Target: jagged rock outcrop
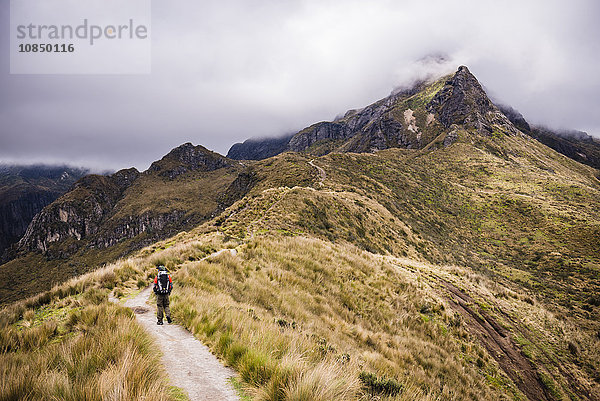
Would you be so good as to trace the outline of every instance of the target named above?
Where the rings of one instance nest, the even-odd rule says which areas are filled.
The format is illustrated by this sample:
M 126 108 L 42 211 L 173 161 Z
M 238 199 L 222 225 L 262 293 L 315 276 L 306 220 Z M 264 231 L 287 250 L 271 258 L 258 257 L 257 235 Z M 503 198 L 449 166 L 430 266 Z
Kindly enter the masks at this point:
M 525 133 L 529 132 L 532 129 L 528 123 L 520 112 L 511 107 L 506 105 L 498 104 L 497 106 L 504 115 L 520 130 Z
M 143 242 L 143 245 L 151 243 L 161 237 L 176 233 L 181 227 L 186 225 L 185 212 L 181 210 L 173 210 L 172 212 L 157 214 L 146 212 L 140 215 L 134 216 L 129 216 L 125 219 L 120 221 L 115 227 L 102 233 L 93 239 L 91 246 L 99 248 L 107 248 L 116 244 L 125 239 L 133 238 L 143 233 L 148 233 L 148 239 Z
M 67 257 L 81 247 L 104 248 L 113 246 L 125 240 L 132 239 L 144 234 L 144 238 L 135 243 L 139 246 L 158 240 L 213 216 L 218 207 L 218 198 L 230 185 L 243 167 L 239 163 L 199 146 L 186 143 L 172 150 L 161 159 L 153 163 L 147 171 L 140 173 L 134 168 L 121 170 L 109 176 L 88 175 L 76 182 L 70 191 L 42 210 L 33 220 L 18 245 L 18 252 L 41 252 L 51 257 Z M 206 182 L 202 182 L 198 172 L 207 174 Z M 234 198 L 235 186 L 229 196 Z M 197 192 L 189 191 L 197 185 Z
M 149 168 L 149 172 L 157 172 L 160 176 L 164 176 L 173 179 L 180 175 L 184 174 L 190 171 L 210 171 L 229 166 L 232 164 L 227 158 L 216 153 L 212 152 L 201 146 L 195 146 L 190 143 L 186 143 L 172 150 L 160 160 L 153 163 Z
M 461 66 L 451 78 L 447 80 L 444 86 L 426 106 L 427 110 L 435 115 L 444 127 L 448 128 L 454 124 L 476 129 L 481 135 L 488 135 L 497 130 L 517 135 L 518 131 L 504 114 L 490 100 L 477 80 L 470 72 L 466 66 Z
M 54 201 L 61 194 L 54 192 L 27 192 L 20 193 L 18 198 L 7 202 L 3 202 L 0 206 L 0 229 L 2 232 L 0 236 L 0 255 L 13 244 L 17 242 L 22 237 L 34 216 L 47 205 Z
M 67 191 L 75 181 L 85 174 L 87 170 L 63 166 L 31 165 L 33 166 L 0 166 L 0 261 L 9 260 L 12 252 L 9 248 L 21 239 L 34 216 L 45 207 Z
M 241 143 L 237 143 L 232 146 L 227 153 L 227 157 L 236 160 L 262 160 L 276 155 L 283 152 L 287 149 L 287 145 L 293 134 L 292 134 L 274 138 L 251 138 Z
M 238 174 L 236 178 L 222 194 L 218 197 L 218 207 L 214 214 L 217 215 L 230 206 L 236 201 L 244 197 L 254 186 L 259 180 L 256 173 L 253 169 L 249 168 Z
M 412 144 L 407 135 L 401 131 L 404 127 L 401 121 L 393 116 L 393 112 L 398 100 L 407 92 L 399 92 L 359 110 L 350 110 L 341 119 L 331 122 L 322 122 L 314 124 L 293 136 L 289 141 L 287 149 L 293 151 L 303 151 L 308 149 L 315 143 L 326 141 L 344 141 L 363 133 L 362 138 L 355 140 L 343 147 L 343 151 L 370 151 L 374 149 L 384 149 L 388 147 L 408 146 Z
M 249 157 L 257 159 L 274 155 L 275 152 L 292 151 L 300 152 L 307 151 L 312 154 L 319 155 L 333 151 L 344 152 L 369 152 L 396 147 L 411 149 L 418 149 L 427 146 L 441 134 L 445 132 L 446 138 L 442 140 L 442 146 L 449 146 L 459 137 L 455 128 L 460 127 L 477 132 L 482 135 L 489 135 L 493 133 L 518 134 L 518 130 L 511 122 L 490 100 L 477 80 L 469 71 L 467 67 L 461 66 L 455 74 L 432 82 L 419 82 L 409 89 L 394 92 L 389 96 L 362 109 L 350 110 L 340 118 L 330 122 L 320 122 L 307 127 L 290 138 L 285 147 L 282 142 L 277 142 L 278 146 L 270 148 L 271 152 L 257 152 Z M 253 140 L 245 147 L 237 143 L 230 151 L 231 154 L 243 153 L 243 149 L 261 149 L 269 147 L 267 141 Z
M 123 169 L 118 171 L 111 176 L 112 182 L 118 187 L 120 191 L 123 191 L 129 187 L 137 179 L 138 179 L 141 173 L 135 168 L 130 168 L 128 169 Z
M 393 92 L 390 96 L 362 109 L 349 110 L 340 118 L 330 122 L 318 122 L 293 135 L 279 138 L 251 139 L 233 146 L 227 154 L 236 159 L 263 159 L 287 151 L 306 151 L 318 155 L 333 151 L 346 152 L 368 152 L 392 147 L 419 148 L 427 146 L 438 134 L 445 133 L 441 143 L 447 147 L 458 139 L 458 128 L 472 129 L 482 135 L 501 133 L 515 135 L 521 131 L 559 152 L 575 160 L 600 169 L 600 140 L 578 131 L 557 131 L 542 127 L 531 127 L 519 112 L 508 106 L 493 104 L 478 81 L 465 66 L 460 66 L 455 74 L 433 83 L 421 82 L 409 89 Z
M 84 177 L 74 184 L 73 189 L 37 214 L 34 218 L 18 245 L 19 249 L 29 251 L 38 250 L 44 252 L 48 251 L 49 247 L 52 243 L 61 242 L 68 238 L 79 240 L 97 233 L 104 218 L 108 216 L 122 195 L 132 177 L 136 175 L 130 170 L 126 172 L 118 172 L 111 176 L 89 175 Z

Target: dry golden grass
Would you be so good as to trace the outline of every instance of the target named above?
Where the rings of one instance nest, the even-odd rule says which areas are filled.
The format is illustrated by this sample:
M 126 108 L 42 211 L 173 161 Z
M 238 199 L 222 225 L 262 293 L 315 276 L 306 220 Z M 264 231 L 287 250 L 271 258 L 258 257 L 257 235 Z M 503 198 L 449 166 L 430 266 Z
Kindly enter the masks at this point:
M 182 400 L 181 393 L 169 386 L 165 372 L 160 363 L 160 353 L 148 334 L 137 324 L 132 312 L 127 308 L 108 302 L 109 291 L 132 293 L 138 280 L 147 275 L 152 266 L 139 259 L 131 259 L 113 264 L 71 280 L 37 296 L 9 305 L 0 311 L 0 400 L 146 400 Z
M 576 305 L 578 314 L 571 314 L 569 309 L 533 295 L 542 283 L 559 284 L 559 279 L 535 274 L 542 261 L 553 273 L 562 274 L 562 265 L 531 256 L 555 247 L 575 261 L 586 255 L 573 247 L 574 235 L 565 236 L 565 243 L 554 242 L 552 230 L 578 224 L 589 230 L 598 213 L 585 204 L 577 220 L 569 216 L 580 197 L 584 205 L 597 190 L 585 167 L 569 187 L 570 164 L 544 154 L 544 150 L 535 146 L 528 150 L 555 169 L 540 185 L 540 169 L 515 153 L 509 161 L 480 149 L 458 152 L 468 170 L 454 170 L 456 154 L 444 157 L 391 150 L 375 155 L 330 155 L 317 161 L 329 174 L 322 189 L 286 185 L 295 180 L 283 174 L 280 181 L 268 177 L 215 221 L 142 250 L 138 255 L 74 280 L 37 297 L 5 309 L 0 319 L 14 326 L 2 331 L 2 344 L 15 340 L 22 347 L 50 346 L 37 338 L 52 338 L 60 323 L 37 323 L 36 314 L 48 304 L 59 308 L 103 307 L 109 289 L 119 298 L 132 294 L 151 280 L 157 264 L 164 264 L 174 273 L 175 287 L 172 299 L 173 314 L 238 373 L 255 400 L 344 399 L 352 400 L 523 399 L 523 394 L 454 313 L 440 280 L 453 283 L 505 327 L 540 373 L 547 388 L 556 398 L 573 396 L 571 382 L 580 383 L 598 399 L 599 344 L 597 323 L 580 317 L 581 300 L 571 298 L 566 306 Z M 92 386 L 116 397 L 135 394 L 126 384 L 127 372 L 116 363 Z M 284 155 L 263 163 L 273 171 L 288 163 L 298 175 L 297 184 L 312 183 L 314 172 L 303 155 Z M 568 289 L 578 286 L 585 292 L 596 259 L 591 259 L 586 268 L 569 275 Z M 552 301 L 558 296 L 571 297 L 571 292 L 551 287 L 541 292 Z M 204 257 L 221 248 L 238 248 L 238 255 L 223 254 L 203 261 Z M 520 251 L 532 258 L 524 268 L 512 260 Z M 15 339 L 15 321 L 21 331 L 31 333 Z M 594 249 L 593 240 L 582 238 L 586 249 Z M 415 163 L 416 158 L 437 158 L 435 162 Z M 59 373 L 46 381 L 60 383 Z M 125 346 L 117 345 L 124 355 L 131 354 Z M 469 240 L 458 244 L 456 236 Z M 452 184 L 443 181 L 449 174 Z
M 480 307 L 507 329 L 520 345 L 525 355 L 539 368 L 554 391 L 557 398 L 569 398 L 573 391 L 572 385 L 587 389 L 592 399 L 600 397 L 600 339 L 597 322 L 588 321 L 572 314 L 569 309 L 552 305 L 550 309 L 545 303 L 538 300 L 534 291 L 524 289 L 511 284 L 509 280 L 480 274 L 463 267 L 434 265 L 390 257 L 384 258 L 396 264 L 402 273 L 411 276 L 439 278 L 459 286 L 463 292 L 472 296 Z
M 316 399 L 366 399 L 381 397 L 388 399 L 430 399 L 453 396 L 462 399 L 508 399 L 504 392 L 518 392 L 490 360 L 481 368 L 476 365 L 477 354 L 485 352 L 470 341 L 463 330 L 452 326 L 452 314 L 416 280 L 405 280 L 393 265 L 350 245 L 332 245 L 320 240 L 298 237 L 256 237 L 240 249 L 238 256 L 223 254 L 203 261 L 186 263 L 173 275 L 177 286 L 172 299 L 172 310 L 177 318 L 239 372 L 257 400 Z M 394 379 L 403 390 L 392 397 L 370 391 L 359 379 L 360 372 L 371 372 L 383 381 Z M 493 377 L 505 387 L 500 390 L 491 385 L 486 377 Z

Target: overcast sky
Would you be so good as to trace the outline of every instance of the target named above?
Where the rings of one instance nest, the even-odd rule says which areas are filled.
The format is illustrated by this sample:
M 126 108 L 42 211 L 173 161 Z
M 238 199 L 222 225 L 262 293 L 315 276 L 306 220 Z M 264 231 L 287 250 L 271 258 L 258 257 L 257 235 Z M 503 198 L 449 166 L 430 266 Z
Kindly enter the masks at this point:
M 465 63 L 494 99 L 518 109 L 529 122 L 582 130 L 600 137 L 600 23 L 600 2 L 593 0 L 439 1 L 323 1 L 173 0 L 152 2 L 152 73 L 148 75 L 9 75 L 9 0 L 0 0 L 0 25 L 2 29 L 0 80 L 0 162 L 64 162 L 100 169 L 118 169 L 133 166 L 143 170 L 180 143 L 191 142 L 225 154 L 232 144 L 255 136 L 273 136 L 294 132 L 317 121 L 329 120 L 348 109 L 362 107 L 388 95 L 395 87 L 404 85 L 429 68 L 420 60 L 431 54 L 445 54 L 449 62 L 438 68 L 440 74 Z

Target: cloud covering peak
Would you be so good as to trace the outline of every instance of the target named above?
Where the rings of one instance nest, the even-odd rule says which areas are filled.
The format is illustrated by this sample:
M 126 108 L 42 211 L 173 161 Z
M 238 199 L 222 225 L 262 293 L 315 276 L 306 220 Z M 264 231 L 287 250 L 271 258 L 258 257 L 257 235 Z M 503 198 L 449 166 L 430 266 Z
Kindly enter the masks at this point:
M 152 73 L 148 75 L 9 75 L 6 61 L 0 71 L 0 84 L 3 89 L 0 99 L 0 160 L 15 162 L 67 162 L 93 167 L 118 169 L 133 166 L 143 169 L 176 146 L 189 140 L 225 154 L 230 145 L 250 137 L 274 136 L 296 131 L 317 121 L 331 119 L 348 109 L 359 108 L 388 95 L 395 88 L 406 86 L 415 81 L 452 72 L 465 63 L 493 98 L 517 108 L 530 122 L 585 131 L 600 136 L 600 108 L 599 43 L 600 29 L 595 19 L 600 13 L 600 3 L 591 0 L 557 1 L 444 1 L 412 2 L 384 0 L 364 1 L 316 1 L 272 2 L 172 0 L 152 3 Z M 8 1 L 0 6 L 2 25 L 8 27 Z M 2 38 L 2 53 L 7 57 L 8 39 Z

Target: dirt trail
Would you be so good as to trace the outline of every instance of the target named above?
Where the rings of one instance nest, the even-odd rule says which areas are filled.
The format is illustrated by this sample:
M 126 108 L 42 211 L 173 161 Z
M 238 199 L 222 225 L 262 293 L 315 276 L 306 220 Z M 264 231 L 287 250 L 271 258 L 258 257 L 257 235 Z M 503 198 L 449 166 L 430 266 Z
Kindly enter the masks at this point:
M 326 178 L 327 177 L 326 173 L 324 169 L 314 164 L 314 159 L 312 159 L 312 160 L 308 162 L 308 164 L 317 169 L 319 176 L 319 182 L 320 186 L 323 186 L 323 182 Z
M 185 391 L 191 401 L 211 401 L 215 400 L 236 401 L 240 400 L 228 379 L 236 375 L 231 369 L 224 367 L 205 345 L 199 341 L 188 331 L 176 324 L 157 325 L 156 310 L 156 305 L 148 300 L 152 292 L 150 286 L 143 290 L 135 297 L 126 301 L 123 306 L 131 308 L 134 312 L 139 323 L 152 335 L 163 354 L 162 360 L 171 380 L 171 384 L 181 388 Z M 235 250 L 223 250 L 207 257 L 213 256 L 226 251 L 235 252 Z
M 522 353 L 520 348 L 502 326 L 477 305 L 475 301 L 452 284 L 440 279 L 441 284 L 448 290 L 454 309 L 461 314 L 467 327 L 481 342 L 489 353 L 498 363 L 503 370 L 526 396 L 530 401 L 548 401 L 554 399 L 543 383 L 535 367 Z

